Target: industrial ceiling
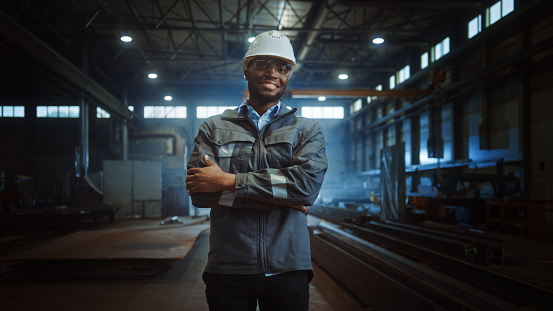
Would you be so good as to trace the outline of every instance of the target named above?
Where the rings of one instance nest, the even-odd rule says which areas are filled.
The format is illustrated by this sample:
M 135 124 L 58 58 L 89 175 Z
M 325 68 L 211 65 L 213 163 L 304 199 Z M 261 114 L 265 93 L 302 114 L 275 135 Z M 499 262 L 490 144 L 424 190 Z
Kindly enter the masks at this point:
M 387 0 L 361 1 L 349 0 L 335 1 L 206 0 L 0 0 L 1 28 L 5 29 L 0 46 L 1 66 L 12 69 L 15 75 L 9 80 L 25 83 L 37 78 L 44 89 L 73 84 L 80 79 L 92 81 L 94 87 L 103 88 L 120 100 L 124 91 L 131 98 L 146 96 L 201 94 L 235 94 L 244 88 L 241 60 L 249 44 L 247 39 L 263 31 L 277 29 L 289 37 L 295 49 L 298 66 L 288 88 L 335 89 L 348 89 L 371 88 L 386 82 L 389 77 L 453 32 L 466 31 L 467 22 L 495 1 L 409 1 Z M 379 45 L 371 43 L 374 36 L 382 36 L 386 41 Z M 347 73 L 350 78 L 345 81 L 337 80 L 338 73 Z M 124 34 L 132 36 L 132 42 L 125 43 L 119 38 Z M 153 81 L 146 76 L 154 71 L 159 77 Z M 5 38 L 17 31 L 11 41 Z M 67 67 L 65 71 L 60 71 L 60 67 Z

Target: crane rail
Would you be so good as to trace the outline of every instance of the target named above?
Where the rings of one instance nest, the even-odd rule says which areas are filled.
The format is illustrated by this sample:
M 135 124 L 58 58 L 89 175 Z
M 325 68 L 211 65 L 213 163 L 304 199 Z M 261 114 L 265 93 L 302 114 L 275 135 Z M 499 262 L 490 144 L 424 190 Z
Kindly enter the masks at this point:
M 312 254 L 314 261 L 320 264 L 361 301 L 375 310 L 534 310 L 548 310 L 553 297 L 553 292 L 537 286 L 499 274 L 462 259 L 456 258 L 396 237 L 365 228 L 349 224 L 336 225 L 322 222 L 311 228 Z

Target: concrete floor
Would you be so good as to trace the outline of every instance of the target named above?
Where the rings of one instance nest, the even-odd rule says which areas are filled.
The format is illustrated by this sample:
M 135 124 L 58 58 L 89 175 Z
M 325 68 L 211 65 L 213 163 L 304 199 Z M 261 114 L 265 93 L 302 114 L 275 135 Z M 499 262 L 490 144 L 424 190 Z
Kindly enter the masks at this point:
M 8 273 L 0 273 L 0 310 L 7 311 L 16 310 L 21 311 L 30 310 L 61 311 L 68 310 L 115 311 L 177 310 L 208 311 L 204 293 L 204 284 L 201 277 L 207 258 L 208 247 L 208 231 L 203 231 L 183 259 L 171 260 L 163 270 L 151 277 L 83 278 L 15 278 Z M 323 311 L 363 311 L 363 307 L 337 284 L 333 279 L 314 263 L 315 275 L 310 288 L 310 310 Z M 20 250 L 16 247 L 0 253 L 0 260 L 6 255 L 10 255 Z M 14 262 L 0 262 L 0 270 Z M 44 244 L 35 241 L 36 245 L 28 243 L 27 247 L 36 247 Z M 54 236 L 43 240 L 43 242 L 52 241 L 59 237 Z
M 186 251 L 182 252 L 183 241 L 177 247 L 183 255 L 177 259 L 162 261 L 167 263 L 162 270 L 154 272 L 145 272 L 146 276 L 138 276 L 131 274 L 118 276 L 106 267 L 100 267 L 105 276 L 95 276 L 96 270 L 84 277 L 51 277 L 57 276 L 54 263 L 58 263 L 87 266 L 85 259 L 80 259 L 69 261 L 58 260 L 51 247 L 48 252 L 50 259 L 34 267 L 26 268 L 23 278 L 19 274 L 16 278 L 10 269 L 16 262 L 12 259 L 25 254 L 36 256 L 36 251 L 48 245 L 60 247 L 60 242 L 68 239 L 69 234 L 46 228 L 30 228 L 16 231 L 8 230 L 0 231 L 0 310 L 5 311 L 43 310 L 47 311 L 82 310 L 101 311 L 182 310 L 201 311 L 208 310 L 204 294 L 204 284 L 201 277 L 207 258 L 208 246 L 208 226 L 200 226 L 208 222 L 202 218 L 186 218 L 180 226 L 185 226 L 189 230 L 194 226 L 199 229 L 191 234 L 198 239 L 188 242 Z M 553 290 L 553 246 L 551 239 L 541 240 L 530 240 L 522 234 L 513 233 L 507 234 L 490 232 L 489 236 L 504 240 L 506 265 L 492 264 L 486 268 Z M 357 311 L 370 310 L 363 306 L 329 276 L 317 263 L 313 262 L 315 276 L 310 287 L 310 310 L 321 311 Z M 113 224 L 106 222 L 86 223 L 74 228 L 74 237 L 82 237 L 85 231 L 99 231 L 99 237 L 129 227 L 147 230 L 158 237 L 156 242 L 167 241 L 170 237 L 159 230 L 159 220 L 120 220 Z M 139 251 L 160 253 L 160 247 L 175 249 L 174 243 L 155 243 L 150 240 L 143 243 L 136 241 L 117 240 L 119 244 L 132 242 L 131 247 L 142 243 L 147 247 Z M 431 223 L 427 225 L 445 230 L 463 230 L 458 227 Z M 80 244 L 76 254 L 85 254 Z M 153 224 L 154 230 L 147 228 L 148 223 Z M 142 234 L 132 236 L 152 238 Z M 164 232 L 174 232 L 175 227 Z M 127 264 L 127 259 L 122 259 L 123 264 Z M 125 249 L 131 249 L 126 244 Z M 121 245 L 113 242 L 109 244 Z M 129 261 L 129 265 L 136 264 Z

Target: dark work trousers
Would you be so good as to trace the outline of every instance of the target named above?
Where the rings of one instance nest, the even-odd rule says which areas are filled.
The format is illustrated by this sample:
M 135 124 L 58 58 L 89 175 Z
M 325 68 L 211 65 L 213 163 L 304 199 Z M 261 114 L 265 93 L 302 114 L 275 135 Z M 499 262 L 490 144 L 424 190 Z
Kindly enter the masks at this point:
M 307 311 L 309 300 L 309 283 L 313 275 L 312 271 L 294 271 L 270 276 L 262 274 L 251 275 L 219 274 L 204 272 L 203 279 L 206 285 L 206 296 L 210 311 L 255 311 L 258 301 L 260 311 Z

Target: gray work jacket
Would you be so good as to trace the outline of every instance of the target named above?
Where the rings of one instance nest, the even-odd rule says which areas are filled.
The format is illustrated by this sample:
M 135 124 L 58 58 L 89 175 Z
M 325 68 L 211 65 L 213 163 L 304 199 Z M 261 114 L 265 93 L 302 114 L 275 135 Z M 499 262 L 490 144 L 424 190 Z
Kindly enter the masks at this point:
M 260 132 L 250 120 L 236 110 L 227 110 L 222 114 L 208 118 L 200 127 L 194 142 L 194 147 L 187 168 L 204 167 L 202 157 L 206 154 L 226 172 L 236 174 L 235 191 L 224 191 L 216 193 L 196 193 L 191 196 L 193 206 L 211 208 L 210 248 L 205 271 L 213 273 L 238 274 L 278 273 L 299 270 L 312 270 L 308 229 L 305 214 L 287 206 L 300 205 L 311 206 L 317 198 L 327 167 L 325 148 L 326 144 L 320 125 L 315 121 L 294 115 L 295 111 L 283 106 L 277 114 Z

